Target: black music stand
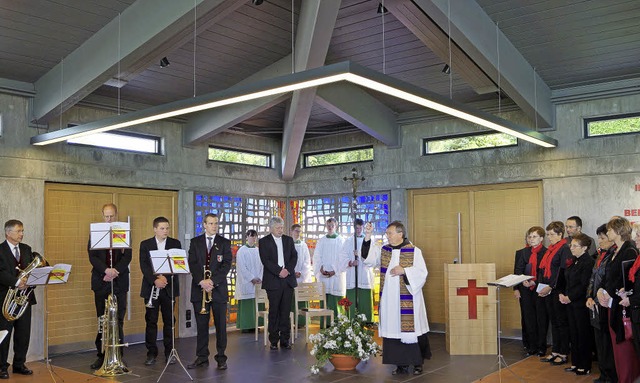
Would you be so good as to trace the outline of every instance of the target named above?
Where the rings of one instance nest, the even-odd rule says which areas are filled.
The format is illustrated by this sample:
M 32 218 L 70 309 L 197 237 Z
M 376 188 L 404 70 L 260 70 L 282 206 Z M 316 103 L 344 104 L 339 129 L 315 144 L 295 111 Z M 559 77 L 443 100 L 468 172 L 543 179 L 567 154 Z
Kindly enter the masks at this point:
M 174 277 L 177 274 L 190 274 L 189 266 L 187 260 L 186 251 L 182 249 L 169 249 L 167 250 L 156 250 L 150 252 L 152 264 L 154 269 L 154 274 L 171 275 L 171 300 L 172 308 L 171 312 L 172 334 L 172 350 L 167 358 L 167 362 L 157 381 L 159 382 L 173 359 L 177 361 L 192 382 L 193 379 L 183 364 L 175 347 L 175 316 Z

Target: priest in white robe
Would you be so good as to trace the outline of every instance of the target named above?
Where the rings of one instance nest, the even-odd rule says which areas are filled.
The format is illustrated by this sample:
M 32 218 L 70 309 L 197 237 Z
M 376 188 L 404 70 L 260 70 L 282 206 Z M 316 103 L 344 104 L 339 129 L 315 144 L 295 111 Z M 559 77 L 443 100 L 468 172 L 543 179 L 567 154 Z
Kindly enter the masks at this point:
M 257 232 L 254 230 L 248 230 L 246 234 L 247 238 L 246 244 L 239 249 L 236 255 L 236 283 L 235 296 L 238 306 L 238 314 L 236 322 L 236 327 L 244 332 L 253 332 L 256 326 L 255 318 L 256 314 L 255 305 L 255 285 L 260 284 L 263 273 L 263 267 L 256 244 L 257 240 Z
M 341 260 L 340 254 L 344 240 L 337 232 L 337 222 L 334 217 L 327 219 L 325 227 L 327 234 L 318 240 L 313 255 L 313 262 L 314 272 L 317 281 L 321 281 L 324 285 L 326 297 L 327 308 L 334 310 L 336 319 L 339 313 L 345 314 L 342 307 L 337 304 L 346 294 L 346 283 L 344 266 Z M 324 328 L 324 318 L 321 318 L 321 328 Z
M 301 283 L 307 283 L 312 282 L 312 272 L 310 252 L 307 245 L 304 240 L 301 239 L 302 228 L 300 224 L 293 224 L 291 228 L 290 232 L 293 239 L 295 248 L 298 254 L 298 259 L 295 268 L 295 275 L 299 287 Z M 298 328 L 303 328 L 306 324 L 306 317 L 303 315 L 298 315 L 297 323 Z M 308 308 L 308 302 L 299 302 L 298 308 Z M 296 316 L 297 310 L 295 307 L 295 298 L 292 302 L 292 311 Z
M 432 358 L 427 335 L 429 328 L 422 289 L 426 281 L 428 272 L 420 249 L 414 246 L 406 237 L 406 229 L 401 222 L 395 221 L 387 226 L 386 233 L 388 243 L 382 246 L 370 243 L 373 230 L 372 223 L 365 224 L 365 236 L 362 247 L 363 253 L 368 251 L 368 257 L 362 261 L 367 265 L 380 267 L 379 335 L 383 338 L 383 364 L 392 364 L 397 366 L 392 373 L 393 375 L 409 373 L 409 367 L 413 365 L 413 374 L 418 375 L 423 372 L 423 360 Z
M 363 227 L 364 223 L 362 219 L 358 218 L 354 222 L 355 232 L 354 236 L 347 238 L 344 243 L 342 248 L 341 255 L 343 266 L 346 270 L 346 296 L 352 304 L 349 308 L 349 317 L 353 319 L 356 309 L 356 269 L 358 279 L 357 300 L 358 304 L 357 311 L 366 316 L 366 321 L 373 321 L 373 295 L 372 295 L 374 284 L 374 268 L 370 265 L 363 263 L 361 260 L 368 257 L 368 253 L 361 253 L 363 238 L 364 240 Z M 353 244 L 355 239 L 356 245 Z

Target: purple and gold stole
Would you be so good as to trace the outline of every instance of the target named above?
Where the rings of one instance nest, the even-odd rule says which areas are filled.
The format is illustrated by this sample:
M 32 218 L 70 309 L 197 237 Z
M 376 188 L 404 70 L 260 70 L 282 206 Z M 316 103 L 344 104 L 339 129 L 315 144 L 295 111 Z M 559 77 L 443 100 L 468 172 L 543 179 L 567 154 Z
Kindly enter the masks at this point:
M 400 277 L 400 303 L 401 325 L 401 332 L 415 332 L 414 319 L 414 315 L 413 296 L 407 288 L 404 277 Z M 390 246 L 386 245 L 381 248 L 380 286 L 380 299 L 384 290 L 385 278 L 388 266 L 391 260 L 393 250 Z M 413 266 L 414 254 L 414 246 L 410 243 L 400 248 L 399 265 L 404 268 L 411 267 Z

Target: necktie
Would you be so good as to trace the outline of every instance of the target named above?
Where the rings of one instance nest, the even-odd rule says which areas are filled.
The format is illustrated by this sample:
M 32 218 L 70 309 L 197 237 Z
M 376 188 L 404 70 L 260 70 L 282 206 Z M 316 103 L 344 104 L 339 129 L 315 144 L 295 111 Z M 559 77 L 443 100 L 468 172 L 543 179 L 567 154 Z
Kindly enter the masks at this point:
M 15 258 L 18 263 L 20 262 L 20 254 L 18 246 L 16 246 L 14 247 L 14 251 L 15 255 L 14 253 Z
M 212 243 L 212 239 L 214 238 L 210 237 L 207 237 L 208 241 L 208 245 L 207 246 L 208 252 L 210 252 L 213 244 Z

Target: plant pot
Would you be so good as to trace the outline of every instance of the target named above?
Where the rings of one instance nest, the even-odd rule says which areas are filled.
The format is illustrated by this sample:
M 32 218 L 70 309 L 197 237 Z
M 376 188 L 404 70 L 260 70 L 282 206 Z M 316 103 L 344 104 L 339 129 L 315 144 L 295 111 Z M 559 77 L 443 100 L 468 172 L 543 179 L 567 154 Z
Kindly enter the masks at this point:
M 359 363 L 361 359 L 354 357 L 350 356 L 341 354 L 333 354 L 329 360 L 333 365 L 336 370 L 343 371 L 347 371 L 354 370 Z

